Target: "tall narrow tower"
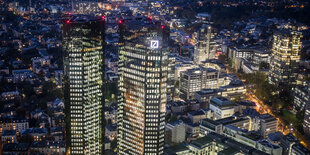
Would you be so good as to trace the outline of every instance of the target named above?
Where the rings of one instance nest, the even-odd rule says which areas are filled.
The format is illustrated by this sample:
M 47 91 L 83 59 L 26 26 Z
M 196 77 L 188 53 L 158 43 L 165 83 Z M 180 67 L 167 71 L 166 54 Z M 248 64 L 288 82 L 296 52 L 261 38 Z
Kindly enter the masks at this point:
M 63 22 L 63 44 L 64 66 L 65 95 L 66 115 L 68 122 L 66 122 L 67 134 L 67 148 L 70 152 L 70 154 L 89 154 L 87 155 L 96 154 L 103 154 L 103 142 L 104 136 L 103 115 L 104 99 L 103 95 L 104 85 L 104 60 L 103 62 L 104 56 L 104 17 L 74 16 L 70 19 Z
M 199 64 L 207 59 L 214 59 L 216 54 L 216 48 L 215 50 L 216 44 L 214 38 L 214 33 L 212 33 L 212 29 L 211 25 L 207 24 L 203 24 L 202 26 L 197 33 L 198 33 L 197 38 L 197 43 L 194 50 L 194 61 L 198 64 Z
M 148 21 L 147 19 L 129 21 L 119 20 L 119 27 L 120 34 L 119 45 L 119 92 L 118 125 L 118 154 L 124 155 L 127 154 L 135 155 L 151 154 L 162 155 L 164 147 L 165 110 L 167 99 L 167 80 L 168 58 L 169 46 L 168 48 L 169 29 L 165 26 L 153 21 L 149 17 Z

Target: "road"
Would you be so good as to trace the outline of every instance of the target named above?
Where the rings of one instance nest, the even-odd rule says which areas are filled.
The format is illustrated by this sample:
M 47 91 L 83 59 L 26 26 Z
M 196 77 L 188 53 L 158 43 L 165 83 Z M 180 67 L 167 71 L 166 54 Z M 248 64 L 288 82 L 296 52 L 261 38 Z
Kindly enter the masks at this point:
M 275 117 L 278 121 L 278 125 L 277 130 L 281 132 L 285 135 L 291 133 L 295 136 L 297 137 L 301 144 L 308 148 L 309 149 L 310 145 L 305 142 L 305 138 L 298 133 L 290 126 L 292 125 L 285 125 L 284 121 L 280 118 L 272 113 L 272 111 L 269 106 L 264 104 L 265 103 L 258 98 L 257 98 L 250 87 L 245 87 L 247 88 L 247 92 L 246 95 L 247 99 L 253 102 L 255 102 L 256 106 L 257 106 L 256 110 L 260 113 L 262 114 L 267 113 Z
M 281 132 L 285 135 L 291 133 L 298 138 L 298 139 L 302 145 L 309 149 L 310 149 L 310 147 L 309 143 L 306 142 L 305 138 L 302 134 L 298 133 L 295 129 L 291 127 L 293 125 L 287 125 L 281 118 L 276 115 L 274 115 L 270 107 L 267 105 L 256 96 L 252 89 L 253 85 L 246 85 L 247 92 L 246 95 L 246 99 L 247 99 L 255 103 L 257 107 L 256 108 L 257 111 L 261 114 L 267 113 L 275 117 L 278 121 L 278 125 L 277 130 Z M 227 73 L 234 73 L 238 78 L 244 82 L 245 82 L 245 79 L 240 78 L 242 77 L 237 76 L 236 72 L 232 69 L 229 66 L 225 65 L 227 67 L 226 69 Z

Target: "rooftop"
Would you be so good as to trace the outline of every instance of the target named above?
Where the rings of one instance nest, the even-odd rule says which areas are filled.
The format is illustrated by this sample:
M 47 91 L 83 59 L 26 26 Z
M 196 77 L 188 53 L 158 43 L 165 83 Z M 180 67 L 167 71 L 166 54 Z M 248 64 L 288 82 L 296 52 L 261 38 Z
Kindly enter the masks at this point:
M 217 72 L 217 70 L 216 69 L 201 67 L 196 67 L 198 68 L 194 68 L 186 70 L 184 73 L 191 75 L 202 74 L 203 71 L 210 73 L 211 72 Z
M 4 144 L 3 146 L 3 150 L 1 151 L 7 152 L 5 151 L 9 152 L 14 151 L 20 151 L 18 152 L 23 151 L 27 151 L 29 146 L 29 144 L 27 143 L 7 143 L 9 144 Z
M 226 98 L 225 97 L 217 96 L 218 97 L 213 97 L 210 102 L 210 103 L 220 107 L 231 106 L 235 105 L 234 104 L 233 102 Z
M 200 95 L 204 95 L 217 93 L 219 91 L 216 89 L 203 89 L 197 92 L 196 93 Z
M 28 129 L 22 130 L 21 133 L 22 135 L 29 134 L 46 134 L 47 133 L 47 129 L 45 128 L 30 128 Z
M 2 132 L 2 136 L 15 136 L 16 134 L 16 130 L 3 130 Z
M 264 140 L 259 141 L 258 143 L 264 146 L 269 147 L 275 149 L 277 149 L 281 147 L 279 146 L 275 145 L 270 142 L 269 141 L 264 139 Z
M 175 121 L 167 123 L 167 125 L 169 124 L 173 126 L 179 125 L 184 123 L 183 122 L 182 120 L 178 120 L 176 121 Z
M 268 138 L 273 141 L 280 141 L 281 140 L 283 136 L 282 132 L 274 132 L 276 133 L 272 133 L 268 134 Z
M 222 125 L 218 122 L 210 119 L 204 119 L 202 120 L 200 125 L 206 127 L 210 129 L 215 130 L 215 126 Z
M 272 121 L 277 120 L 275 117 L 267 113 L 265 114 L 259 115 L 259 118 L 266 121 Z
M 192 111 L 188 113 L 189 115 L 196 116 L 201 115 L 205 115 L 205 112 L 202 110 L 198 110 L 200 111 Z
M 246 106 L 256 106 L 255 102 L 254 102 L 247 100 L 243 100 L 238 102 L 235 104 Z
M 225 118 L 217 120 L 217 122 L 222 123 L 220 124 L 226 125 L 238 122 L 240 122 L 245 121 L 250 119 L 248 118 L 243 117 L 239 118 L 233 117 L 228 117 L 226 118 Z
M 295 144 L 292 146 L 293 149 L 298 150 L 300 150 L 298 151 L 306 154 L 310 154 L 310 151 L 302 145 L 299 143 Z
M 186 102 L 180 101 L 176 101 L 172 103 L 171 106 L 175 107 L 180 106 L 185 106 L 188 104 Z
M 283 136 L 282 139 L 286 140 L 290 142 L 298 142 L 298 139 L 291 133 L 288 134 Z
M 200 138 L 198 138 L 198 139 L 191 142 L 191 145 L 194 145 L 200 148 L 202 148 L 211 143 L 212 141 L 213 143 L 213 139 L 207 136 L 204 137 Z
M 164 151 L 169 154 L 174 154 L 180 152 L 186 151 L 189 150 L 186 146 L 187 145 L 180 143 L 182 144 L 175 145 L 171 147 L 170 147 L 166 150 Z
M 67 24 L 76 23 L 84 23 L 92 21 L 98 21 L 102 20 L 103 20 L 103 22 L 105 17 L 103 16 L 99 16 L 95 17 L 97 16 L 82 15 L 73 15 L 67 20 L 66 21 Z
M 10 117 L 4 117 L 0 118 L 0 123 L 24 123 L 29 122 L 29 120 L 24 118 Z
M 248 132 L 250 133 L 243 134 L 241 135 L 252 140 L 257 141 L 262 139 L 263 137 L 257 133 L 253 132 Z
M 218 155 L 235 155 L 235 154 L 240 152 L 241 151 L 237 149 L 232 147 L 229 147 L 225 149 L 219 152 L 218 151 Z

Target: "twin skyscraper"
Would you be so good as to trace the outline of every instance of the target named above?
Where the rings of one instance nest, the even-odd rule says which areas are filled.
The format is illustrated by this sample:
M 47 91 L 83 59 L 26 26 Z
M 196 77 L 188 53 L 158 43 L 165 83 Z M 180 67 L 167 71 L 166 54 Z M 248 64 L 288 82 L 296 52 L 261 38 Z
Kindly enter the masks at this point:
M 165 120 L 165 114 L 167 99 L 167 79 L 169 44 L 169 29 L 161 23 L 150 18 L 137 18 L 133 17 L 130 19 L 118 21 L 119 31 L 119 43 L 118 52 L 119 56 L 118 65 L 118 109 L 117 124 L 118 128 L 117 145 L 118 154 L 130 155 L 153 154 L 163 154 L 164 144 Z M 78 16 L 71 16 L 70 19 L 64 20 L 63 25 L 63 52 L 65 76 L 65 90 L 67 138 L 67 148 L 70 154 L 103 154 L 104 150 L 104 101 L 105 85 L 104 72 L 105 38 L 105 20 L 104 16 L 100 17 Z

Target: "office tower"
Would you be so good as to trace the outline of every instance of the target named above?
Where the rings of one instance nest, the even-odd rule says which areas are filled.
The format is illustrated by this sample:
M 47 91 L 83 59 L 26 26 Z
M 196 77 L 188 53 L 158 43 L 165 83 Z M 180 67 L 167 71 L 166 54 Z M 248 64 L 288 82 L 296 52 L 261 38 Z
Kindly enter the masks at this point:
M 216 43 L 214 37 L 214 33 L 212 33 L 212 29 L 211 25 L 205 24 L 203 24 L 201 28 L 199 30 L 197 36 L 197 40 L 198 42 L 195 47 L 194 52 L 194 61 L 198 64 L 199 64 L 207 59 L 214 59 L 216 54 Z
M 191 99 L 195 97 L 194 96 L 195 92 L 199 91 L 204 88 L 215 89 L 219 88 L 218 81 L 219 77 L 219 73 L 217 70 L 209 68 L 200 67 L 198 68 L 189 69 L 180 73 L 180 82 L 179 86 L 180 90 L 180 97 L 185 100 Z
M 273 37 L 273 41 L 271 58 L 269 75 L 268 77 L 269 83 L 277 85 L 288 85 L 286 84 L 294 85 L 296 77 L 296 69 L 297 69 L 300 58 L 300 53 L 302 44 L 301 40 L 302 34 L 301 32 L 293 31 L 288 32 L 286 31 L 279 31 L 281 32 L 276 32 Z
M 177 61 L 177 57 L 180 56 L 176 53 L 170 53 L 168 56 L 169 63 L 168 64 L 168 74 L 167 87 L 168 101 L 173 100 L 175 93 L 174 95 L 176 82 L 175 79 L 175 67 L 178 62 Z
M 71 121 L 66 123 L 67 131 L 67 144 L 71 154 L 103 154 L 103 140 L 104 136 L 103 119 L 103 110 L 104 104 L 103 91 L 104 87 L 103 83 L 104 77 L 104 68 L 103 64 L 104 54 L 104 25 L 105 27 L 104 17 L 75 16 L 63 22 L 63 42 L 64 64 L 65 101 L 66 107 L 66 118 Z
M 119 27 L 120 34 L 119 43 L 119 86 L 118 133 L 118 154 L 163 154 L 165 125 L 165 111 L 167 99 L 168 54 L 169 50 L 168 44 L 169 34 L 169 29 L 165 26 L 153 21 L 149 19 L 135 19 L 131 21 L 119 20 Z
M 308 103 L 309 103 L 310 99 L 310 93 L 309 95 L 310 89 L 310 83 L 309 81 L 305 81 L 307 82 L 303 82 L 301 85 L 297 85 L 291 89 L 293 90 L 291 91 L 294 98 L 293 103 L 293 107 L 296 112 L 298 112 L 303 111 Z
M 305 111 L 303 125 L 303 129 L 306 135 L 309 136 L 310 136 L 310 104 L 308 103 L 305 107 Z

